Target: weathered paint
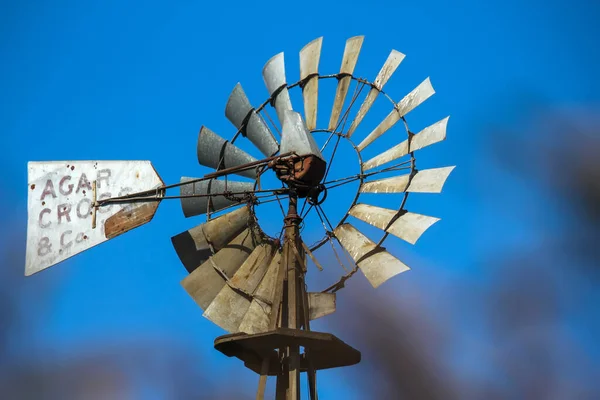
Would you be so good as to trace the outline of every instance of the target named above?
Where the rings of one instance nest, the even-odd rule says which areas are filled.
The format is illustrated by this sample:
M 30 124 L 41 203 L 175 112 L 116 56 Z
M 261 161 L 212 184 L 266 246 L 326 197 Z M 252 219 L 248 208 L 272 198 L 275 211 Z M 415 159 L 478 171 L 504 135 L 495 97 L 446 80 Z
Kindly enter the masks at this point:
M 250 255 L 236 272 L 230 280 L 229 284 L 225 284 L 218 294 L 202 315 L 217 325 L 229 332 L 237 332 L 240 325 L 253 299 L 244 294 L 252 295 L 254 293 L 267 271 L 275 251 L 275 246 L 271 243 L 263 243 L 255 248 Z M 242 290 L 241 294 L 236 289 Z
M 329 315 L 336 311 L 336 293 L 330 293 L 310 292 L 307 293 L 308 297 L 309 313 L 309 319 L 314 320 L 321 317 Z
M 409 186 L 407 189 L 408 192 L 435 193 L 441 193 L 443 187 L 449 175 L 455 167 L 455 166 L 448 167 L 427 169 L 417 172 L 411 181 Z
M 286 84 L 284 53 L 282 52 L 271 58 L 265 65 L 262 72 L 265 83 L 269 93 L 272 96 L 280 88 Z M 293 109 L 287 87 L 283 87 L 277 95 L 274 101 L 274 106 L 281 125 L 283 125 L 284 114 L 285 112 Z
M 396 106 L 380 124 L 357 146 L 358 150 L 361 151 L 392 127 L 403 117 L 435 93 L 435 92 L 428 77 L 418 86 L 401 100 Z
M 364 36 L 356 36 L 347 40 L 346 43 L 340 70 L 340 74 L 348 74 L 339 79 L 338 83 L 333 107 L 329 123 L 328 129 L 333 131 L 337 126 L 340 117 L 341 111 L 345 101 L 351 80 L 351 76 L 354 71 L 360 52 L 364 38 Z
M 275 290 L 278 283 L 278 277 L 281 266 L 281 252 L 276 252 L 272 260 L 266 273 L 254 294 L 254 297 L 238 329 L 241 332 L 252 334 L 268 331 L 273 303 L 275 295 Z
M 335 235 L 343 247 L 347 251 L 374 288 L 376 288 L 389 279 L 394 276 L 410 269 L 410 268 L 365 236 L 349 223 L 344 223 L 334 230 Z
M 231 143 L 204 126 L 200 129 L 197 146 L 197 153 L 198 161 L 201 165 L 216 169 L 224 169 L 238 166 L 257 161 L 257 159 L 251 156 Z M 233 173 L 256 180 L 257 175 L 255 167 L 250 169 L 242 170 Z
M 360 188 L 360 193 L 390 193 L 411 192 L 434 193 L 440 193 L 450 173 L 455 167 L 448 167 L 420 170 L 411 179 L 409 174 L 367 182 L 364 182 Z
M 96 181 L 96 201 L 165 186 L 149 161 L 54 161 L 50 162 L 28 162 L 28 221 L 25 275 L 29 275 L 45 269 L 124 232 L 148 222 L 154 214 L 158 203 L 141 202 L 122 204 L 106 204 L 99 207 L 96 213 L 96 228 L 92 228 L 94 194 L 92 187 Z
M 207 308 L 225 284 L 225 279 L 215 268 L 219 268 L 230 280 L 235 273 L 249 256 L 257 245 L 256 238 L 250 229 L 246 229 L 235 238 L 227 245 L 188 275 L 181 283 L 184 288 L 187 292 L 204 311 Z
M 265 122 L 253 108 L 250 103 L 240 83 L 238 83 L 233 90 L 228 100 L 225 111 L 226 118 L 238 129 L 241 129 L 241 133 L 246 137 L 260 150 L 263 155 L 269 157 L 275 154 L 278 150 L 279 146 L 275 138 Z M 244 120 L 246 122 L 244 127 Z
M 447 117 L 425 128 L 421 131 L 413 136 L 410 142 L 410 150 L 408 139 L 399 144 L 374 157 L 363 163 L 363 170 L 366 171 L 377 167 L 389 162 L 400 158 L 408 154 L 444 140 L 446 137 L 447 124 L 449 117 Z
M 356 129 L 368 112 L 382 89 L 392 75 L 405 57 L 405 55 L 393 49 L 376 78 L 374 84 L 375 87 L 371 88 L 367 96 L 356 115 L 347 133 L 347 137 L 351 137 Z
M 248 206 L 243 206 L 238 209 L 222 215 L 210 220 L 191 229 L 183 232 L 171 238 L 174 247 L 181 261 L 185 267 L 190 273 L 203 263 L 216 252 L 223 248 L 248 226 L 250 215 L 250 210 Z
M 349 214 L 356 218 L 388 232 L 412 244 L 414 244 L 427 229 L 439 220 L 439 218 L 408 212 L 404 212 L 386 229 L 391 220 L 398 214 L 398 211 L 360 203 L 352 207 Z
M 305 118 L 307 127 L 310 131 L 316 128 L 317 116 L 318 92 L 318 75 L 317 77 L 320 57 L 323 36 L 312 41 L 303 48 L 300 52 L 300 79 L 303 80 L 312 75 L 305 83 L 304 87 L 302 88 L 304 104 Z

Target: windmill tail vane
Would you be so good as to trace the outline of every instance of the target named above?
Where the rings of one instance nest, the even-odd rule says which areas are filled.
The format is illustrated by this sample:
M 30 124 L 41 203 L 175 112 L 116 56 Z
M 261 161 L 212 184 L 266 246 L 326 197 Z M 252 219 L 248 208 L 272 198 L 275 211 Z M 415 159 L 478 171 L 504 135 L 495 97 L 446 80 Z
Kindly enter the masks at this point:
M 347 40 L 338 74 L 320 75 L 319 67 L 323 38 L 314 39 L 300 51 L 300 80 L 291 84 L 287 81 L 284 53 L 277 54 L 266 63 L 261 74 L 270 97 L 257 107 L 253 107 L 240 83 L 235 86 L 225 106 L 225 115 L 236 130 L 229 141 L 206 126 L 200 127 L 196 154 L 199 164 L 215 171 L 200 177 L 183 176 L 179 182 L 166 186 L 149 161 L 67 161 L 33 162 L 28 163 L 28 221 L 25 275 L 31 275 L 151 221 L 162 200 L 179 199 L 185 218 L 207 215 L 205 222 L 173 236 L 170 240 L 187 273 L 181 285 L 203 311 L 203 316 L 229 333 L 215 339 L 214 347 L 227 356 L 239 358 L 246 367 L 260 375 L 256 399 L 264 399 L 269 375 L 276 377 L 275 398 L 293 400 L 300 399 L 300 374 L 306 372 L 310 399 L 318 399 L 316 374 L 318 370 L 354 365 L 361 361 L 361 353 L 330 333 L 311 331 L 311 321 L 335 313 L 337 294 L 359 270 L 374 288 L 411 269 L 382 245 L 391 237 L 413 244 L 440 218 L 412 212 L 407 206 L 410 193 L 440 193 L 453 167 L 422 169 L 416 168 L 416 153 L 446 139 L 447 117 L 413 134 L 405 116 L 435 93 L 428 78 L 396 103 L 383 89 L 406 56 L 393 49 L 372 82 L 354 75 L 364 38 L 358 35 Z M 319 271 L 325 269 L 316 251 L 328 243 L 344 273 L 324 290 L 309 291 L 305 283 L 309 259 Z M 318 128 L 319 81 L 337 79 L 332 109 L 325 128 Z M 277 202 L 281 211 L 282 228 L 278 237 L 269 236 L 260 226 L 255 210 Z M 329 178 L 332 166 L 348 163 L 348 156 L 334 158 L 340 142 L 347 141 L 356 156 L 360 173 Z M 332 222 L 327 206 L 339 207 L 336 188 L 354 182 L 359 186 L 345 215 Z M 371 145 L 400 121 L 407 138 L 378 154 L 368 153 Z M 380 101 L 389 103 L 390 113 L 376 126 L 365 130 L 365 116 Z M 323 238 L 308 246 L 300 236 L 300 227 L 311 219 L 324 231 Z M 362 196 L 399 194 L 399 204 L 393 209 L 365 203 Z M 301 89 L 304 115 L 294 111 L 290 90 Z M 369 225 L 381 232 L 379 239 L 356 228 L 355 221 Z M 255 151 L 244 151 L 236 143 L 246 139 Z M 276 188 L 262 187 L 274 179 L 278 184 Z M 267 110 L 274 110 L 277 118 L 271 118 Z M 363 137 L 357 145 L 353 139 Z

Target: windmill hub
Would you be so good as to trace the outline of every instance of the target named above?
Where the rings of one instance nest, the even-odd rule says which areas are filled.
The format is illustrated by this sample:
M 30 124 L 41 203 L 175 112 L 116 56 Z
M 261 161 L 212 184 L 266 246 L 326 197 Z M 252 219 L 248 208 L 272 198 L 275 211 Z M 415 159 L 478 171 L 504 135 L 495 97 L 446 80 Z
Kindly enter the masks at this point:
M 270 165 L 276 173 L 277 177 L 286 184 L 295 188 L 298 197 L 303 198 L 308 196 L 315 201 L 322 190 L 320 183 L 325 174 L 327 163 L 315 155 L 299 156 L 295 156 L 279 158 L 273 161 Z

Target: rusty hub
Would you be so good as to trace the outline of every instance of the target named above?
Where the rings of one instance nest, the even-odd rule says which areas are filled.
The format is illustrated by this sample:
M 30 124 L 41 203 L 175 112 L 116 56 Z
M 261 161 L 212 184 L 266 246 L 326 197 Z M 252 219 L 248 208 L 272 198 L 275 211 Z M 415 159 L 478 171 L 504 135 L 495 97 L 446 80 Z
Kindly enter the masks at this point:
M 326 162 L 312 154 L 307 156 L 294 156 L 275 159 L 269 165 L 275 172 L 280 180 L 288 185 L 294 186 L 296 190 L 298 197 L 303 198 L 308 196 L 313 197 L 317 197 L 321 191 L 319 188 L 321 187 L 320 182 L 324 177 L 326 170 Z

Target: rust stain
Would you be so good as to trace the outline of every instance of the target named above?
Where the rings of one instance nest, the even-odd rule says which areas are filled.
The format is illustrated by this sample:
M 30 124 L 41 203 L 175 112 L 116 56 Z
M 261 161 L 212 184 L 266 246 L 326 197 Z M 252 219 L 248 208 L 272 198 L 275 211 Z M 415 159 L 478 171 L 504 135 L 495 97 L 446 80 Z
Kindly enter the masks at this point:
M 31 184 L 30 188 L 32 189 L 30 190 L 34 190 L 35 188 L 35 184 Z
M 111 239 L 119 235 L 142 225 L 150 221 L 153 217 L 160 201 L 154 201 L 156 202 L 151 202 L 140 205 L 132 209 L 123 209 L 107 219 L 105 223 L 105 235 L 107 239 Z
M 136 178 L 139 178 L 139 172 L 140 171 L 136 172 Z

